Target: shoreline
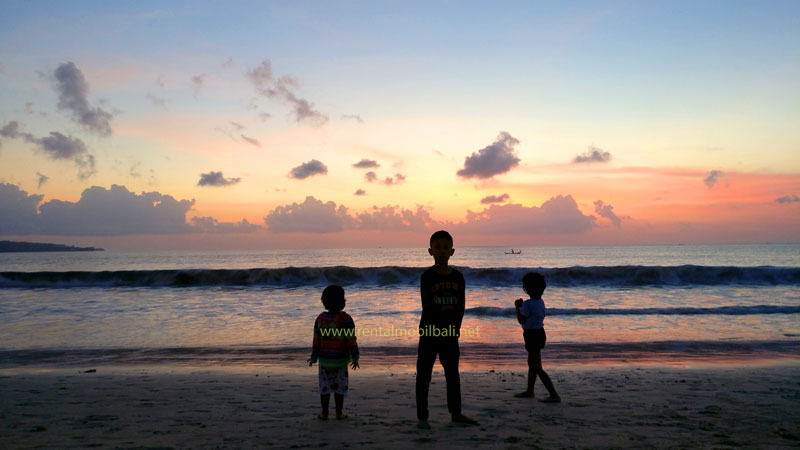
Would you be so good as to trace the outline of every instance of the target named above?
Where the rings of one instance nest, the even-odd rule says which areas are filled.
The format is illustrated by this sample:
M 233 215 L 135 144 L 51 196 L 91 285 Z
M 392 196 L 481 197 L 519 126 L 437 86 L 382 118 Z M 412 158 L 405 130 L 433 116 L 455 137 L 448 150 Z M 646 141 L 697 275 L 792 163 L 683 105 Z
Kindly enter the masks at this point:
M 0 448 L 66 447 L 85 446 L 204 448 L 219 447 L 317 448 L 326 441 L 332 448 L 369 445 L 378 448 L 460 448 L 479 445 L 503 448 L 703 448 L 718 447 L 797 448 L 800 442 L 800 360 L 763 364 L 696 366 L 587 365 L 573 366 L 545 365 L 564 402 L 552 405 L 512 397 L 525 387 L 525 371 L 512 368 L 477 369 L 461 366 L 463 413 L 481 422 L 474 428 L 451 424 L 447 413 L 444 376 L 437 362 L 430 391 L 431 430 L 415 429 L 414 368 L 368 365 L 350 373 L 350 392 L 345 401 L 346 421 L 318 420 L 317 367 L 222 365 L 188 366 L 175 365 L 99 366 L 91 373 L 73 368 L 42 368 L 0 372 Z M 540 398 L 546 394 L 540 382 L 535 389 Z

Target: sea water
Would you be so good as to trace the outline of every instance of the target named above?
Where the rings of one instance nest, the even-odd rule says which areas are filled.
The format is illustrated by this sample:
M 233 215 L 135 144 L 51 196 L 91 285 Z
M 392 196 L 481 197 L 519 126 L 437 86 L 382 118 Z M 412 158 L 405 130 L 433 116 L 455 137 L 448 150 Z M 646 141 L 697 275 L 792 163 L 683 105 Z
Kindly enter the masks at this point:
M 126 363 L 248 364 L 275 361 L 301 365 L 310 351 L 314 319 L 323 309 L 319 296 L 326 284 L 340 284 L 346 289 L 347 312 L 354 318 L 364 361 L 410 358 L 416 353 L 416 328 L 420 316 L 419 275 L 433 262 L 425 248 L 276 250 L 215 252 L 191 251 L 14 253 L 0 254 L 0 367 Z M 520 281 L 523 274 L 534 269 L 547 278 L 546 357 L 564 362 L 648 360 L 657 361 L 776 358 L 798 359 L 800 351 L 800 245 L 709 245 L 705 246 L 546 247 L 521 248 L 521 254 L 506 254 L 511 250 L 494 247 L 458 248 L 450 263 L 464 274 L 467 284 L 467 302 L 462 331 L 462 361 L 482 364 L 524 360 L 521 331 L 515 317 L 513 301 L 524 296 Z

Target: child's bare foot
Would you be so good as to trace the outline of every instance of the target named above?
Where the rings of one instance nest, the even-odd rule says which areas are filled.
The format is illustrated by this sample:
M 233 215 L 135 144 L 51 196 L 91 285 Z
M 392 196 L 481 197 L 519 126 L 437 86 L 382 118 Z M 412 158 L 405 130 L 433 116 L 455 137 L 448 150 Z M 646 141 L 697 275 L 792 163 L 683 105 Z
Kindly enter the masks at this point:
M 514 393 L 514 397 L 519 398 L 527 398 L 534 397 L 534 392 L 532 391 L 527 391 L 526 389 L 526 391 L 515 394 Z
M 422 429 L 429 429 L 431 428 L 427 420 L 421 419 L 417 421 L 417 428 Z
M 318 415 L 318 418 L 322 420 L 328 420 L 328 413 L 322 413 Z
M 543 403 L 560 403 L 561 401 L 560 397 L 557 395 L 551 395 L 543 399 L 538 400 Z
M 461 423 L 471 425 L 478 425 L 478 422 L 460 413 L 456 413 L 458 414 L 452 414 L 452 421 L 456 423 Z
M 345 419 L 349 417 L 347 414 L 339 413 L 337 411 L 336 416 L 336 420 L 340 420 Z

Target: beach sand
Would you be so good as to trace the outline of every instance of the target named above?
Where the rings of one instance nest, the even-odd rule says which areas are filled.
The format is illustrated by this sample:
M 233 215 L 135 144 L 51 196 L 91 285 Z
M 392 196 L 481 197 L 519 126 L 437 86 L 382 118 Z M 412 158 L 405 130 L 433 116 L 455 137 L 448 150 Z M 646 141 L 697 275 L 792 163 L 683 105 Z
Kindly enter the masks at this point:
M 629 366 L 574 366 L 546 367 L 562 397 L 561 404 L 547 404 L 511 396 L 525 387 L 525 371 L 518 368 L 483 369 L 471 367 L 461 373 L 464 413 L 480 422 L 480 426 L 452 425 L 446 409 L 444 376 L 437 363 L 430 395 L 431 430 L 416 429 L 413 368 L 366 367 L 350 373 L 351 392 L 345 399 L 346 420 L 318 420 L 317 368 L 264 366 L 220 367 L 140 366 L 117 367 L 97 366 L 96 372 L 84 373 L 85 369 L 7 370 L 0 372 L 0 448 L 68 448 L 73 447 L 156 448 L 465 448 L 469 447 L 502 448 L 800 448 L 800 362 L 791 360 L 776 364 L 723 365 L 708 367 Z M 546 394 L 542 384 L 536 384 L 539 399 Z

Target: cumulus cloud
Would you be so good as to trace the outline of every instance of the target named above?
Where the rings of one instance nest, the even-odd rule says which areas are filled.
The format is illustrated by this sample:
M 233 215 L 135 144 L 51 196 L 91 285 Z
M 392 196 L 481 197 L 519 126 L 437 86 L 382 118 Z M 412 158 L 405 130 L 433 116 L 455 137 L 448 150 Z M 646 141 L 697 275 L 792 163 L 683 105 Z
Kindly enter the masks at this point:
M 315 159 L 313 159 L 310 161 L 302 164 L 292 169 L 289 175 L 290 178 L 300 179 L 304 179 L 314 175 L 321 174 L 327 174 L 328 169 L 323 163 Z
M 36 174 L 38 178 L 38 186 L 36 187 L 41 188 L 49 179 L 49 177 L 45 175 L 38 172 L 36 172 Z
M 583 155 L 578 155 L 573 159 L 573 163 L 603 163 L 611 161 L 611 155 L 610 153 L 599 148 L 593 147 L 590 146 L 588 150 Z
M 358 162 L 354 164 L 353 163 L 353 167 L 362 169 L 365 168 L 377 168 L 381 166 L 377 162 L 377 161 L 364 158 L 365 159 L 362 159 Z
M 113 118 L 112 114 L 105 111 L 98 107 L 92 107 L 88 101 L 89 86 L 79 68 L 73 62 L 67 62 L 56 68 L 54 72 L 59 99 L 58 108 L 71 112 L 73 119 L 85 129 L 101 136 L 109 136 L 112 132 L 110 122 Z
M 302 204 L 294 203 L 290 205 L 277 207 L 264 218 L 269 230 L 276 233 L 287 232 L 310 232 L 321 233 L 336 232 L 356 229 L 390 231 L 415 231 L 424 230 L 436 224 L 424 207 L 418 206 L 416 210 L 404 209 L 397 206 L 386 206 L 382 207 L 374 206 L 369 210 L 352 216 L 344 205 L 337 206 L 334 202 L 323 202 L 309 195 Z
M 0 211 L 4 212 L 0 217 L 0 234 L 27 234 L 103 236 L 141 234 L 163 234 L 209 232 L 246 232 L 262 228 L 243 220 L 238 223 L 221 223 L 210 217 L 193 218 L 190 224 L 186 220 L 186 214 L 194 204 L 194 200 L 177 200 L 171 196 L 155 192 L 144 192 L 136 194 L 119 185 L 112 185 L 110 189 L 95 186 L 84 190 L 77 202 L 51 200 L 40 205 L 42 195 L 29 195 L 12 184 L 0 184 Z
M 250 144 L 258 147 L 262 147 L 262 144 L 257 139 L 246 136 L 242 134 L 240 134 L 241 138 L 246 142 L 250 143 Z
M 365 179 L 366 181 L 371 183 L 377 179 L 377 175 L 374 171 L 370 171 L 365 174 Z
M 239 223 L 229 222 L 219 222 L 218 220 L 211 217 L 194 217 L 190 220 L 192 231 L 207 233 L 244 233 L 256 231 L 262 228 L 261 226 L 249 223 L 246 219 L 242 219 Z
M 146 99 L 148 100 L 155 106 L 166 108 L 167 101 L 166 98 L 158 96 L 158 95 L 151 93 L 153 92 L 148 92 L 146 95 Z
M 356 122 L 360 124 L 364 123 L 363 119 L 358 115 L 342 115 L 341 118 L 343 120 L 351 120 Z
M 498 196 L 494 195 L 490 195 L 485 197 L 480 200 L 481 204 L 503 203 L 504 202 L 509 199 L 509 195 L 506 193 L 501 194 L 503 195 Z
M 234 185 L 239 183 L 241 180 L 241 178 L 234 178 L 226 179 L 223 175 L 221 171 L 216 172 L 212 171 L 206 174 L 201 174 L 200 179 L 197 185 L 200 186 L 213 186 L 217 187 Z
M 50 159 L 61 160 L 72 160 L 78 168 L 78 177 L 83 181 L 95 173 L 95 159 L 93 155 L 89 154 L 85 143 L 79 139 L 64 135 L 58 132 L 50 132 L 49 136 L 39 138 L 29 133 L 22 132 L 17 121 L 10 121 L 0 129 L 0 136 L 13 139 L 23 139 L 24 141 L 35 145 L 37 149 L 47 155 Z
M 298 84 L 294 78 L 287 76 L 275 78 L 270 60 L 265 60 L 257 67 L 245 74 L 259 94 L 270 99 L 282 101 L 291 105 L 296 122 L 306 122 L 318 126 L 322 125 L 328 121 L 328 117 L 319 111 L 315 109 L 314 104 L 303 98 L 298 97 L 294 91 Z
M 717 183 L 719 179 L 723 174 L 724 173 L 718 170 L 713 170 L 709 172 L 709 173 L 703 181 L 709 188 L 713 188 Z
M 18 186 L 12 184 L 0 183 L 0 213 L 0 235 L 17 235 L 28 234 L 34 231 L 34 224 L 37 219 L 37 207 L 44 197 L 41 195 L 30 195 L 25 191 L 20 190 Z
M 495 142 L 465 158 L 464 168 L 458 171 L 457 175 L 464 178 L 472 178 L 487 179 L 497 175 L 505 173 L 519 165 L 520 160 L 517 156 L 514 147 L 519 141 L 508 133 L 504 131 L 499 134 Z
M 787 195 L 776 199 L 775 202 L 776 202 L 780 204 L 786 204 L 791 203 L 800 202 L 800 197 L 798 197 L 798 195 L 793 194 L 791 195 Z
M 302 204 L 294 203 L 290 205 L 276 207 L 264 219 L 268 229 L 273 232 L 309 232 L 324 233 L 341 231 L 354 228 L 355 219 L 348 214 L 347 208 L 342 205 L 337 208 L 336 204 L 331 201 L 324 203 L 309 195 Z
M 366 195 L 366 191 L 362 189 L 357 189 L 359 190 L 355 191 L 354 195 L 358 196 L 362 196 Z
M 617 227 L 621 227 L 621 220 L 613 211 L 613 206 L 606 204 L 600 200 L 594 201 L 595 212 L 600 216 L 605 218 L 609 220 Z
M 430 227 L 430 225 L 435 223 L 431 218 L 428 212 L 422 206 L 418 206 L 416 211 L 401 208 L 398 206 L 386 206 L 382 207 L 372 206 L 374 207 L 370 210 L 357 215 L 357 228 L 368 230 L 397 231 L 421 231 Z
M 518 204 L 492 205 L 480 212 L 467 211 L 467 221 L 455 227 L 465 232 L 482 233 L 510 233 L 519 234 L 542 233 L 548 234 L 571 233 L 577 233 L 589 230 L 596 226 L 596 217 L 585 215 L 581 212 L 571 195 L 564 196 L 559 195 L 546 201 L 539 207 L 532 206 L 528 207 Z

